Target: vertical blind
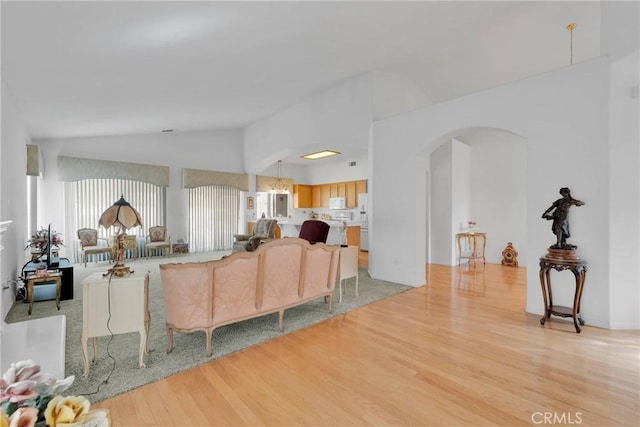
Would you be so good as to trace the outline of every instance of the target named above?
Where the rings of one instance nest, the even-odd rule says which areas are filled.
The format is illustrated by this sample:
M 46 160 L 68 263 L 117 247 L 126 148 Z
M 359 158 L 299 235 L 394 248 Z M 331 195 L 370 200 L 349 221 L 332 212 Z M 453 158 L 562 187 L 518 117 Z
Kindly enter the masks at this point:
M 233 248 L 233 235 L 237 234 L 240 208 L 240 190 L 231 187 L 219 186 L 202 186 L 187 189 L 188 194 L 189 236 L 190 251 L 198 252 L 226 250 Z
M 102 227 L 98 225 L 99 218 L 105 210 L 119 199 L 121 195 L 140 213 L 143 225 L 127 231 L 127 234 L 138 235 L 138 253 L 143 255 L 145 239 L 149 227 L 156 225 L 165 225 L 166 211 L 166 188 L 152 184 L 138 181 L 118 179 L 86 179 L 77 181 L 65 183 L 66 206 L 70 206 L 66 216 L 67 223 L 64 227 L 68 230 L 77 230 L 83 228 L 92 228 L 97 229 L 100 237 L 109 238 L 115 234 L 116 230 Z M 80 257 L 79 244 L 77 244 L 77 235 L 73 235 L 73 239 L 76 243 L 72 248 L 73 259 L 78 263 Z

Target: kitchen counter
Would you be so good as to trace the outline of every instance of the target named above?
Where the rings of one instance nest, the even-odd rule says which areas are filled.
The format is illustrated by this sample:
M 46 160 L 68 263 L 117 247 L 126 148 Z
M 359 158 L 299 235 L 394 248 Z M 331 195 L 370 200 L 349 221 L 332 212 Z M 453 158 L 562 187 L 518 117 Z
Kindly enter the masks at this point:
M 361 226 L 362 221 L 349 220 L 346 221 L 334 219 L 317 219 L 327 223 L 333 227 L 342 227 L 344 222 L 346 222 L 347 226 Z M 280 225 L 300 225 L 308 219 L 277 218 L 277 223 Z
M 327 238 L 327 244 L 332 245 L 342 244 L 346 238 L 345 234 L 346 230 L 344 230 L 344 223 L 346 222 L 347 227 L 360 226 L 360 221 L 347 221 L 328 219 L 318 219 L 321 221 L 325 222 L 330 225 L 329 234 Z M 300 228 L 305 219 L 277 218 L 277 222 L 281 230 L 282 237 L 297 237 L 299 234 Z

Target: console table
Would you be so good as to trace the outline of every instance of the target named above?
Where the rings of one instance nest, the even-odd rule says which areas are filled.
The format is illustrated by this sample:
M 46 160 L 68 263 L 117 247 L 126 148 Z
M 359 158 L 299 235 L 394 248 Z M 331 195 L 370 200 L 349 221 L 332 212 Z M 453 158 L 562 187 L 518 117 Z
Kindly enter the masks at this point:
M 87 344 L 88 338 L 93 338 L 93 348 L 94 352 L 92 363 L 97 363 L 98 354 L 97 345 L 97 337 L 133 332 L 139 332 L 140 336 L 139 359 L 139 368 L 145 368 L 143 356 L 148 353 L 148 336 L 150 320 L 148 301 L 148 293 L 149 273 L 143 274 L 132 274 L 121 277 L 116 276 L 104 277 L 102 272 L 97 272 L 83 280 L 83 319 L 81 341 L 84 365 L 83 378 L 87 379 L 89 372 L 89 366 Z
M 47 272 L 46 275 L 41 275 L 34 273 L 30 273 L 26 278 L 27 298 L 29 303 L 28 314 L 31 316 L 34 299 L 34 287 L 40 284 L 55 282 L 56 286 L 56 306 L 59 311 L 60 309 L 60 300 L 62 284 L 61 278 L 62 274 L 61 272 Z
M 476 260 L 481 258 L 486 265 L 485 255 L 486 241 L 486 233 L 480 232 L 465 232 L 456 234 L 458 253 L 458 266 L 462 259 L 468 259 L 470 263 L 472 260 L 475 268 L 476 265 Z
M 580 326 L 585 324 L 580 314 L 580 303 L 586 276 L 587 266 L 587 262 L 576 258 L 574 259 L 556 258 L 545 256 L 540 258 L 540 281 L 542 289 L 545 308 L 544 316 L 540 320 L 541 325 L 545 324 L 546 319 L 549 319 L 553 315 L 561 317 L 572 317 L 577 334 L 581 332 Z M 550 275 L 552 269 L 558 271 L 568 270 L 572 272 L 575 278 L 575 290 L 573 303 L 573 307 L 554 306 L 553 302 Z

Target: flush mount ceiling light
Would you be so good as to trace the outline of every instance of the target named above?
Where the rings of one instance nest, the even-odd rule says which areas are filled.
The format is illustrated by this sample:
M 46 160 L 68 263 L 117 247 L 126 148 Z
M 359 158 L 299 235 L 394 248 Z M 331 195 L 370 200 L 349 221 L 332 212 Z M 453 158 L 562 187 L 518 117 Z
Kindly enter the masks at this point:
M 314 160 L 332 156 L 341 154 L 342 153 L 336 151 L 330 150 L 324 150 L 318 152 L 302 155 L 301 158 L 309 159 L 310 160 Z

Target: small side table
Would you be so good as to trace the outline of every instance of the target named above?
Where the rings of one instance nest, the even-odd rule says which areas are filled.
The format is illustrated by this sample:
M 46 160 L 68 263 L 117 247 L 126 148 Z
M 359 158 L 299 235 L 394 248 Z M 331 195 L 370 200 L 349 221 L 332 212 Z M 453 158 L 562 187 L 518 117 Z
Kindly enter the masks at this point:
M 38 275 L 34 273 L 28 275 L 26 279 L 27 295 L 29 303 L 28 314 L 31 316 L 34 299 L 34 286 L 37 286 L 38 284 L 54 282 L 56 283 L 56 306 L 59 311 L 60 309 L 60 299 L 62 283 L 61 279 L 62 273 L 60 272 L 51 272 L 46 275 Z
M 358 296 L 358 254 L 359 248 L 357 246 L 340 247 L 340 260 L 339 293 L 339 302 L 342 302 L 342 289 L 343 281 L 348 278 L 355 277 L 355 295 Z
M 540 320 L 540 324 L 544 325 L 546 320 L 553 315 L 561 317 L 572 317 L 577 334 L 581 332 L 581 325 L 585 324 L 580 314 L 580 303 L 586 277 L 587 265 L 586 261 L 577 258 L 573 259 L 555 258 L 545 256 L 540 258 L 540 281 L 542 289 L 545 307 L 545 311 L 544 315 Z M 569 270 L 575 275 L 575 291 L 573 303 L 573 307 L 553 306 L 552 291 L 550 276 L 550 271 L 553 269 L 557 271 Z
M 476 267 L 476 260 L 481 258 L 486 265 L 485 253 L 486 243 L 486 233 L 482 232 L 464 232 L 456 234 L 456 238 L 458 250 L 458 264 L 459 266 L 462 259 L 468 259 L 470 264 L 472 260 L 474 267 Z
M 187 243 L 174 243 L 172 246 L 172 253 L 175 254 L 188 254 L 189 252 L 189 244 Z

